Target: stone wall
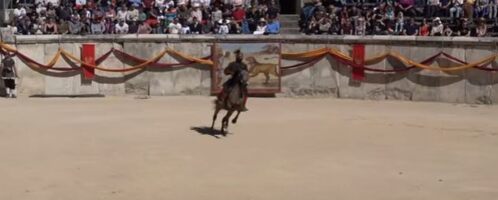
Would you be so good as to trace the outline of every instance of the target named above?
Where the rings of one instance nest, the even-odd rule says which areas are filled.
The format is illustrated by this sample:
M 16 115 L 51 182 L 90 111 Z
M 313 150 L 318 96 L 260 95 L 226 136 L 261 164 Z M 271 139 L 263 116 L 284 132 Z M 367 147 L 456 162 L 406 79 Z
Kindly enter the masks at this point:
M 346 36 L 342 37 L 332 36 L 304 36 L 300 35 L 254 36 L 241 35 L 219 36 L 202 35 L 198 36 L 158 35 L 133 35 L 117 36 L 108 35 L 104 36 L 18 36 L 10 43 L 24 53 L 37 61 L 47 63 L 60 47 L 75 55 L 80 55 L 82 43 L 95 43 L 97 47 L 96 57 L 114 47 L 141 58 L 151 58 L 167 47 L 198 57 L 210 56 L 212 44 L 218 42 L 281 42 L 283 52 L 302 52 L 325 47 L 332 47 L 348 54 L 351 52 L 351 43 L 366 43 L 366 58 L 388 51 L 395 51 L 416 61 L 420 61 L 437 53 L 443 51 L 467 62 L 473 62 L 491 54 L 497 53 L 496 42 L 491 38 L 449 38 L 372 36 L 366 37 Z M 282 77 L 282 92 L 277 96 L 327 96 L 341 98 L 346 98 L 380 100 L 384 99 L 395 100 L 434 101 L 457 103 L 477 103 L 490 104 L 498 101 L 498 74 L 471 69 L 455 73 L 438 72 L 415 69 L 407 72 L 397 73 L 367 73 L 364 81 L 360 82 L 351 79 L 351 69 L 330 57 L 326 57 L 314 66 L 293 74 Z M 71 95 L 92 94 L 117 95 L 209 95 L 211 86 L 211 73 L 209 69 L 198 65 L 172 70 L 149 69 L 132 73 L 113 73 L 97 71 L 97 78 L 93 82 L 84 81 L 80 72 L 56 73 L 32 69 L 16 57 L 16 62 L 20 73 L 19 86 L 19 95 Z M 112 53 L 102 65 L 119 69 L 130 65 Z M 402 63 L 394 59 L 387 59 L 369 67 L 381 69 L 389 69 L 403 67 Z M 432 66 L 454 66 L 458 64 L 439 57 Z M 61 59 L 55 67 L 73 67 L 77 65 L 66 59 Z M 160 60 L 169 63 L 180 61 L 177 57 L 167 55 Z M 295 64 L 296 61 L 282 60 L 282 66 Z

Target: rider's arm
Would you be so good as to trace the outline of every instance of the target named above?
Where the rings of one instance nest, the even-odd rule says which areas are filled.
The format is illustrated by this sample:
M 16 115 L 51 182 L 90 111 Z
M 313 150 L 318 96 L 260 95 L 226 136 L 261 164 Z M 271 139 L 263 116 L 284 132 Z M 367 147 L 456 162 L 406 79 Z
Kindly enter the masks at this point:
M 234 66 L 230 65 L 224 69 L 224 73 L 225 75 L 229 75 L 233 73 L 233 67 Z

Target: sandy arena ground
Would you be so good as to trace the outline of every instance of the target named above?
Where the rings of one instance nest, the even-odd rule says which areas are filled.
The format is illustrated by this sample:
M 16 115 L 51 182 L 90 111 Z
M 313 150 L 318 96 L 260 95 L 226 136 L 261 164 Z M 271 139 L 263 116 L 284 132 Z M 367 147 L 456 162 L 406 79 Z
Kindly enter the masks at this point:
M 490 200 L 498 198 L 498 106 L 477 106 L 434 103 L 384 102 L 326 99 L 250 99 L 250 112 L 242 115 L 238 124 L 230 127 L 231 134 L 226 137 L 207 134 L 202 127 L 209 126 L 212 112 L 211 97 L 156 97 L 142 101 L 129 96 L 85 99 L 53 98 L 39 99 L 20 98 L 16 100 L 0 99 L 0 200 L 199 200 L 242 199 L 329 200 L 334 199 L 349 200 L 422 200 L 426 199 L 449 200 Z

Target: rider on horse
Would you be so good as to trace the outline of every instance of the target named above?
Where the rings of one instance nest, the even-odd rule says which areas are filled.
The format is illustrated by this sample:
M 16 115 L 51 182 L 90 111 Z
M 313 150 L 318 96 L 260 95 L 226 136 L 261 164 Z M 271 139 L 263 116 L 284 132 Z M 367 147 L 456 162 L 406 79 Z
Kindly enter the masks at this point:
M 236 56 L 236 60 L 228 65 L 224 72 L 225 75 L 231 75 L 231 78 L 223 84 L 223 89 L 218 98 L 219 101 L 225 102 L 226 98 L 227 98 L 230 91 L 233 87 L 239 86 L 242 92 L 241 95 L 244 99 L 241 111 L 249 111 L 246 107 L 247 97 L 248 96 L 247 85 L 248 69 L 247 65 L 243 63 L 243 53 L 239 50 L 237 50 L 234 52 Z

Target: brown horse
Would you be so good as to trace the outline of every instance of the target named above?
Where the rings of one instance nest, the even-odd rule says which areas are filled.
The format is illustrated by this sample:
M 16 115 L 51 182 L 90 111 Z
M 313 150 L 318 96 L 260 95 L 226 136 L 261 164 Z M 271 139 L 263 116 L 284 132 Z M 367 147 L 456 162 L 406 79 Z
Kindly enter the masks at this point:
M 212 123 L 211 129 L 214 129 L 214 125 L 217 118 L 218 113 L 222 110 L 226 110 L 227 112 L 225 116 L 223 117 L 222 122 L 221 131 L 223 135 L 226 135 L 225 130 L 228 129 L 229 121 L 229 120 L 231 116 L 234 112 L 237 112 L 236 117 L 231 121 L 234 125 L 237 121 L 239 116 L 244 102 L 244 98 L 241 94 L 241 87 L 238 86 L 240 85 L 236 85 L 228 91 L 226 98 L 219 99 L 219 98 L 214 101 L 215 105 L 215 110 Z

